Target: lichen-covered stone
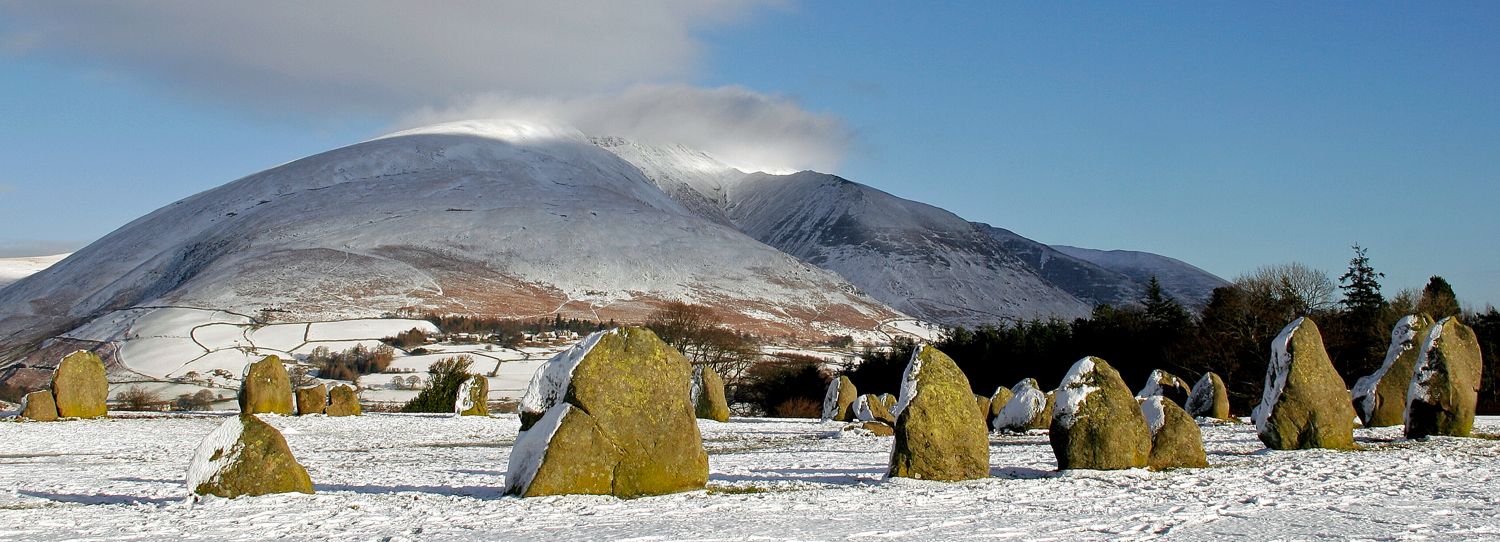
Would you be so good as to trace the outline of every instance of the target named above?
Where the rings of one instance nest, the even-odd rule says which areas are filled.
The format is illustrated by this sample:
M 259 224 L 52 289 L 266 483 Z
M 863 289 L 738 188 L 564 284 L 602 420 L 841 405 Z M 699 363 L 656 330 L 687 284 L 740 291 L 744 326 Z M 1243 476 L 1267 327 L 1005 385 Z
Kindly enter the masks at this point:
M 1183 409 L 1163 396 L 1152 396 L 1140 400 L 1141 408 L 1151 434 L 1151 444 L 1148 464 L 1150 468 L 1158 470 L 1176 468 L 1200 468 L 1208 466 L 1202 440 L 1201 431 L 1193 418 Z
M 1351 392 L 1353 403 L 1363 425 L 1367 427 L 1383 427 L 1403 424 L 1408 390 L 1420 351 L 1420 346 L 1433 322 L 1427 315 L 1408 315 L 1398 320 L 1393 327 L 1387 351 L 1380 367 L 1373 373 L 1359 379 Z
M 35 421 L 55 421 L 59 418 L 53 395 L 50 390 L 37 390 L 22 397 L 19 416 L 24 419 Z
M 725 392 L 725 385 L 723 379 L 712 368 L 705 365 L 695 365 L 694 372 L 692 393 L 695 406 L 696 417 L 700 419 L 707 419 L 723 422 L 728 422 L 730 413 Z
M 898 399 L 894 394 L 884 393 L 879 396 L 881 404 L 885 407 L 888 412 L 895 408 L 898 401 Z
M 524 496 L 563 494 L 607 494 L 625 498 L 702 489 L 707 482 L 708 464 L 690 397 L 692 370 L 688 360 L 646 328 L 626 328 L 595 333 L 540 368 L 522 402 L 522 410 L 546 413 L 531 427 L 521 433 L 511 456 L 506 493 Z
M 1075 469 L 1107 470 L 1145 467 L 1150 463 L 1151 433 L 1138 403 L 1116 370 L 1099 357 L 1085 357 L 1074 364 L 1056 391 L 1054 407 L 1049 437 L 1060 470 Z
M 1002 410 L 1014 395 L 1010 389 L 1002 386 L 998 388 L 990 398 L 989 407 L 986 417 L 986 421 L 987 427 L 992 427 L 993 422 L 999 415 Z
M 990 424 L 995 431 L 1022 432 L 1034 429 L 1045 429 L 1049 427 L 1052 417 L 1051 412 L 1053 401 L 1053 395 L 1040 390 L 1037 381 L 1033 378 L 1026 378 L 1011 388 L 1011 397 Z
M 247 366 L 244 373 L 241 387 L 238 396 L 238 402 L 242 413 L 247 414 L 265 413 L 291 415 L 295 412 L 294 399 L 290 379 L 281 360 L 275 355 L 264 358 Z
M 250 414 L 242 414 L 228 419 L 199 445 L 190 464 L 187 476 L 188 490 L 197 496 L 212 495 L 229 498 L 279 493 L 313 493 L 313 487 L 307 472 L 295 459 L 282 435 L 274 428 Z
M 319 383 L 312 385 L 300 387 L 295 390 L 296 408 L 296 415 L 325 414 L 328 406 L 328 389 L 326 384 Z
M 81 350 L 71 353 L 63 358 L 54 372 L 51 383 L 51 389 L 58 416 L 62 418 L 95 418 L 107 416 L 106 402 L 108 395 L 108 384 L 105 367 L 101 359 L 93 353 Z
M 894 426 L 895 420 L 879 396 L 872 394 L 866 394 L 859 397 L 853 408 L 856 420 L 865 421 L 875 421 L 883 423 L 889 426 Z
M 990 398 L 978 394 L 974 394 L 974 398 L 976 405 L 976 410 L 978 411 L 981 422 L 987 433 L 989 427 L 988 422 L 990 407 Z
M 455 402 L 455 414 L 461 416 L 488 416 L 488 379 L 482 375 L 473 375 L 459 386 Z
M 1419 438 L 1432 435 L 1466 437 L 1471 435 L 1482 374 L 1482 354 L 1475 332 L 1452 316 L 1433 325 L 1423 341 L 1407 394 L 1405 434 L 1409 438 Z
M 1272 354 L 1267 369 L 1262 400 L 1252 413 L 1259 437 L 1268 448 L 1280 450 L 1317 448 L 1354 449 L 1353 424 L 1356 416 L 1348 393 L 1327 354 L 1317 325 L 1310 318 L 1299 318 L 1285 327 L 1271 345 Z
M 857 421 L 844 426 L 842 430 L 847 431 L 865 432 L 873 436 L 882 437 L 887 437 L 894 436 L 894 428 L 890 425 L 880 421 Z
M 930 480 L 951 481 L 983 478 L 989 476 L 989 441 L 983 422 L 984 417 L 976 407 L 968 379 L 950 358 L 932 346 L 922 346 L 915 351 L 904 373 L 900 397 L 896 410 L 895 440 L 890 461 L 889 476 Z
M 854 419 L 853 405 L 859 394 L 849 377 L 840 375 L 831 380 L 826 392 L 822 407 L 822 412 L 821 416 L 823 420 L 844 421 L 850 421 Z
M 1224 420 L 1233 420 L 1229 408 L 1229 400 L 1226 386 L 1220 376 L 1212 372 L 1206 372 L 1194 386 L 1185 407 L 1186 412 L 1192 417 L 1203 417 Z
M 1143 387 L 1136 395 L 1137 399 L 1142 399 L 1153 396 L 1162 396 L 1180 406 L 1185 405 L 1192 391 L 1185 381 L 1163 370 L 1158 369 L 1152 371 Z
M 339 384 L 329 389 L 329 402 L 325 411 L 328 416 L 359 416 L 362 412 L 357 389 L 347 384 Z

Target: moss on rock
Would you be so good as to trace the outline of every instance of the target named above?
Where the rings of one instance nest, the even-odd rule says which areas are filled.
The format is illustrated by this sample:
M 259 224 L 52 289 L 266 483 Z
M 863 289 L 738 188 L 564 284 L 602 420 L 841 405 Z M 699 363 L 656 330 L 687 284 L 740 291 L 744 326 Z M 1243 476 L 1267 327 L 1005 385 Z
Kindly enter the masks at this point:
M 196 495 L 212 495 L 229 498 L 280 493 L 314 493 L 312 483 L 305 469 L 294 458 L 284 438 L 277 430 L 251 414 L 241 414 L 227 420 L 200 444 L 190 465 L 187 479 L 190 491 Z
M 1363 425 L 1367 427 L 1381 427 L 1403 425 L 1408 391 L 1423 341 L 1433 323 L 1431 318 L 1424 314 L 1404 316 L 1393 327 L 1389 344 L 1381 366 L 1372 374 L 1359 379 L 1351 392 L 1353 403 Z
M 894 435 L 894 428 L 890 425 L 880 421 L 858 421 L 845 425 L 842 429 L 843 431 L 864 432 L 876 437 L 889 437 Z
M 53 395 L 50 390 L 38 390 L 27 394 L 22 398 L 19 415 L 21 418 L 34 421 L 57 421 L 59 417 Z
M 71 353 L 63 358 L 54 372 L 51 383 L 51 389 L 58 416 L 64 418 L 95 418 L 107 416 L 106 402 L 108 395 L 108 383 L 104 364 L 98 356 L 90 352 L 81 350 Z
M 1147 467 L 1150 458 L 1151 433 L 1138 403 L 1118 373 L 1104 360 L 1094 357 L 1085 357 L 1074 364 L 1056 392 L 1054 409 L 1049 434 L 1049 439 L 1060 469 L 1089 469 L 1104 470 Z
M 1203 417 L 1224 420 L 1234 420 L 1230 413 L 1227 389 L 1221 377 L 1214 372 L 1206 372 L 1194 386 L 1185 407 L 1186 412 L 1192 417 Z
M 1158 369 L 1152 371 L 1142 389 L 1137 393 L 1136 398 L 1141 399 L 1152 396 L 1160 396 L 1164 397 L 1180 406 L 1185 405 L 1192 391 L 1185 381 L 1166 371 Z
M 329 389 L 329 402 L 326 409 L 327 416 L 361 416 L 362 411 L 357 390 L 352 386 L 345 384 L 339 384 Z
M 1466 437 L 1471 435 L 1482 374 L 1482 354 L 1474 330 L 1449 316 L 1433 326 L 1423 342 L 1420 355 L 1409 386 L 1405 430 L 1407 438 L 1419 438 L 1431 435 Z
M 997 389 L 990 399 L 989 409 L 986 415 L 986 426 L 989 427 L 999 415 L 1002 410 L 1014 395 L 1010 389 L 1002 386 Z
M 861 395 L 855 405 L 856 418 L 861 421 L 877 421 L 885 424 L 889 426 L 894 426 L 895 422 L 895 418 L 889 411 L 879 396 L 872 394 Z
M 1175 403 L 1162 396 L 1152 396 L 1140 400 L 1141 408 L 1151 433 L 1151 444 L 1148 464 L 1150 468 L 1158 470 L 1177 468 L 1200 468 L 1208 466 L 1202 440 L 1201 431 L 1192 417 Z
M 726 397 L 724 380 L 712 368 L 705 365 L 695 365 L 694 370 L 693 390 L 695 395 L 695 416 L 700 419 L 708 419 L 727 423 L 730 414 Z
M 1354 449 L 1353 422 L 1356 415 L 1343 381 L 1334 368 L 1327 354 L 1317 325 L 1310 318 L 1299 318 L 1284 328 L 1271 345 L 1272 354 L 1267 369 L 1262 400 L 1253 413 L 1259 437 L 1268 448 L 1280 450 L 1320 448 L 1339 449 Z
M 851 421 L 855 419 L 852 407 L 858 396 L 858 392 L 850 379 L 846 376 L 840 375 L 831 380 L 825 394 L 821 416 L 823 420 L 846 421 Z
M 473 375 L 466 380 L 458 387 L 455 403 L 455 414 L 461 416 L 488 416 L 488 379 L 482 375 Z
M 982 416 L 976 406 L 968 379 L 950 358 L 930 345 L 916 349 L 903 377 L 902 394 L 896 412 L 895 437 L 888 476 L 932 480 L 951 481 L 983 478 L 989 476 L 989 443 Z
M 296 403 L 296 414 L 300 416 L 314 414 L 325 414 L 328 406 L 328 389 L 326 384 L 320 383 L 298 388 L 294 392 Z
M 237 399 L 241 412 L 247 414 L 268 413 L 286 415 L 291 415 L 295 413 L 294 399 L 289 377 L 279 357 L 273 355 L 264 358 L 247 366 Z

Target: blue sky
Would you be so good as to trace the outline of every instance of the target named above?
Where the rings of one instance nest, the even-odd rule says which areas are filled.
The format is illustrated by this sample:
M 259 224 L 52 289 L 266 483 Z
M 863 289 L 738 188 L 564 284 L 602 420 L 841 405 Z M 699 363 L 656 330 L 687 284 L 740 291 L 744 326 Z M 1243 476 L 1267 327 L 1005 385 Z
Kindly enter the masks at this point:
M 1262 265 L 1299 261 L 1339 275 L 1357 242 L 1367 247 L 1390 295 L 1440 273 L 1470 305 L 1500 304 L 1500 217 L 1500 27 L 1500 8 L 1486 4 L 1154 4 L 964 3 L 918 10 L 896 3 L 821 3 L 727 7 L 688 14 L 666 1 L 661 13 L 611 14 L 617 34 L 585 32 L 559 22 L 558 43 L 584 42 L 578 47 L 533 48 L 536 40 L 484 43 L 492 51 L 546 62 L 495 67 L 494 54 L 393 78 L 358 73 L 361 52 L 338 41 L 292 42 L 304 52 L 323 50 L 345 79 L 318 73 L 317 54 L 299 66 L 274 56 L 236 72 L 243 48 L 264 47 L 261 40 L 192 34 L 133 50 L 128 29 L 116 42 L 50 42 L 36 28 L 98 29 L 81 14 L 27 8 L 0 18 L 0 73 L 0 222 L 0 251 L 25 252 L 85 243 L 169 202 L 280 163 L 364 139 L 421 117 L 417 109 L 463 111 L 476 92 L 533 98 L 608 96 L 640 84 L 742 89 L 779 107 L 775 125 L 797 134 L 751 134 L 734 149 L 778 139 L 822 151 L 801 162 L 1048 243 L 1150 251 L 1173 256 L 1229 278 Z M 450 42 L 420 41 L 398 46 L 445 59 L 460 54 Z M 574 14 L 539 13 L 533 27 L 570 19 L 589 6 L 570 6 Z M 450 96 L 408 83 L 423 80 L 465 92 Z M 601 66 L 622 68 L 590 81 L 574 76 Z M 154 19 L 198 17 L 203 14 L 152 13 Z M 635 40 L 632 29 L 658 37 Z

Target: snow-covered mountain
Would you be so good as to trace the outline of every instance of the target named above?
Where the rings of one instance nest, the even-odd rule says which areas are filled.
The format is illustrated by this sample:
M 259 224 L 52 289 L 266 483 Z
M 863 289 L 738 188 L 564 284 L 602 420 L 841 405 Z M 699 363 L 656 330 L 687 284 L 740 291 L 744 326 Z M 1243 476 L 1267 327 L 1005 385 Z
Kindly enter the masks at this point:
M 402 308 L 520 317 L 554 314 L 636 321 L 664 300 L 681 300 L 718 307 L 730 322 L 744 329 L 808 335 L 875 329 L 880 321 L 905 316 L 866 296 L 836 274 L 812 266 L 690 210 L 660 190 L 634 166 L 596 146 L 575 130 L 525 123 L 476 120 L 410 130 L 298 160 L 178 201 L 128 224 L 51 267 L 0 290 L 0 362 L 27 354 L 41 339 L 56 336 L 112 310 L 146 306 L 189 306 L 252 314 L 274 308 L 283 320 L 306 320 L 372 316 Z
M 1208 303 L 1213 289 L 1228 284 L 1224 279 L 1188 263 L 1172 258 L 1152 253 L 1126 250 L 1100 250 L 1057 245 L 1051 247 L 1062 253 L 1097 265 L 1103 268 L 1120 273 L 1144 284 L 1155 276 L 1166 293 L 1190 306 L 1201 307 Z

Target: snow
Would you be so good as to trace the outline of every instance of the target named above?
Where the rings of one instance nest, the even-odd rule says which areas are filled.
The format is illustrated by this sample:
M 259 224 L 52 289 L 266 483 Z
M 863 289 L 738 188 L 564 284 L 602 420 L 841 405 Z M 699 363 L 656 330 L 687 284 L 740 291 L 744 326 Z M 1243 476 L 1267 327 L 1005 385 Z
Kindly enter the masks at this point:
M 1355 430 L 1362 451 L 1266 451 L 1248 424 L 1205 425 L 1202 431 L 1210 469 L 1057 472 L 1053 452 L 1044 433 L 993 437 L 989 451 L 992 478 L 956 483 L 884 479 L 892 439 L 844 434 L 816 420 L 736 418 L 729 424 L 700 423 L 709 458 L 709 491 L 631 499 L 584 495 L 523 499 L 502 497 L 519 424 L 515 414 L 486 418 L 370 413 L 357 417 L 267 417 L 312 476 L 317 492 L 185 502 L 184 471 L 200 441 L 226 420 L 218 415 L 113 415 L 112 419 L 60 423 L 0 423 L 0 539 L 45 542 L 82 539 L 199 540 L 802 540 L 896 539 L 901 540 L 1500 540 L 1500 440 L 1436 437 L 1426 441 L 1405 441 L 1399 427 Z M 1477 434 L 1500 433 L 1500 418 L 1484 416 L 1475 421 Z
M 418 329 L 429 334 L 435 334 L 439 332 L 435 324 L 425 320 L 397 319 L 356 319 L 331 322 L 314 322 L 308 326 L 307 341 L 339 341 L 354 337 L 377 339 L 391 337 L 412 329 Z
M 1163 395 L 1160 382 L 1165 376 L 1164 371 L 1158 369 L 1152 371 L 1145 386 L 1136 394 L 1136 398 L 1141 399 L 1154 396 Z
M 1165 408 L 1164 401 L 1166 400 L 1163 396 L 1157 395 L 1144 398 L 1140 403 L 1140 407 L 1153 436 L 1161 429 L 1165 422 Z
M 838 414 L 837 410 L 840 391 L 841 378 L 836 375 L 831 379 L 825 392 L 825 396 L 822 403 L 821 416 L 821 420 L 831 420 Z
M 1076 416 L 1089 395 L 1101 388 L 1091 384 L 1096 377 L 1095 370 L 1095 364 L 1092 357 L 1084 357 L 1075 363 L 1065 375 L 1061 381 L 1056 394 L 1053 415 L 1054 422 L 1060 424 L 1064 427 L 1071 427 L 1076 420 Z
M 519 409 L 524 412 L 544 412 L 561 401 L 570 383 L 573 371 L 601 339 L 608 334 L 617 334 L 620 330 L 617 328 L 593 333 L 569 349 L 554 356 L 535 371 L 525 394 L 520 401 Z
M 1400 318 L 1393 328 L 1387 352 L 1381 366 L 1372 374 L 1359 378 L 1351 392 L 1355 407 L 1360 409 L 1367 417 L 1372 414 L 1375 407 L 1373 397 L 1380 381 L 1393 365 L 1398 357 L 1418 345 L 1414 343 L 1417 333 L 1415 327 L 1419 318 L 1413 314 Z
M 1443 329 L 1443 324 L 1454 317 L 1450 316 L 1432 325 L 1422 343 L 1412 379 L 1408 387 L 1405 415 L 1409 416 L 1411 403 L 1419 398 L 1428 402 L 1432 401 L 1431 392 L 1431 379 L 1436 375 L 1435 352 L 1439 345 Z
M 854 413 L 857 420 L 862 421 L 876 421 L 872 411 L 869 405 L 869 395 L 860 395 L 854 404 Z
M 536 424 L 527 430 L 519 432 L 508 462 L 505 488 L 508 493 L 523 493 L 529 486 L 544 460 L 552 438 L 566 415 L 575 408 L 569 403 L 559 403 L 548 410 Z
M 472 396 L 472 391 L 477 385 L 479 379 L 485 377 L 479 376 L 472 376 L 464 381 L 459 388 L 457 396 L 455 400 L 454 414 L 458 415 L 465 411 L 474 407 Z
M 923 362 L 921 353 L 928 345 L 918 344 L 914 349 L 910 360 L 903 373 L 897 405 L 891 410 L 892 417 L 899 419 L 901 414 L 915 398 L 919 392 L 917 384 Z
M 1012 388 L 1013 396 L 1003 407 L 993 422 L 991 427 L 997 431 L 1010 427 L 1020 426 L 1029 422 L 1036 414 L 1044 409 L 1046 405 L 1046 394 L 1032 384 L 1032 380 L 1028 379 L 1022 381 Z
M 1282 394 L 1290 371 L 1291 355 L 1287 348 L 1295 332 L 1304 323 L 1304 318 L 1299 317 L 1284 328 L 1271 343 L 1272 352 L 1265 379 L 1262 401 L 1252 410 L 1252 418 L 1258 431 L 1265 432 L 1266 424 Z
M 690 400 L 689 404 L 696 406 L 704 388 L 703 379 L 703 375 L 704 365 L 696 365 L 694 366 L 690 385 Z
M 237 450 L 233 449 L 243 432 L 244 424 L 239 416 L 230 416 L 212 432 L 200 442 L 189 464 L 185 480 L 189 494 L 202 483 L 215 481 L 226 467 L 238 458 Z
M 1211 407 L 1212 399 L 1212 394 L 1215 392 L 1213 382 L 1208 373 L 1205 373 L 1194 385 L 1191 390 L 1190 395 L 1186 404 L 1186 409 L 1190 412 L 1196 412 L 1201 410 L 1205 410 Z M 1200 404 L 1205 402 L 1210 404 Z
M 0 258 L 0 289 L 21 279 L 44 270 L 69 256 L 71 254 L 57 254 L 59 255 L 6 258 Z

